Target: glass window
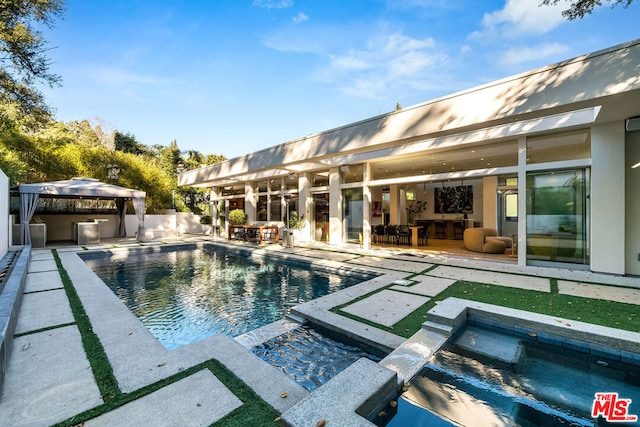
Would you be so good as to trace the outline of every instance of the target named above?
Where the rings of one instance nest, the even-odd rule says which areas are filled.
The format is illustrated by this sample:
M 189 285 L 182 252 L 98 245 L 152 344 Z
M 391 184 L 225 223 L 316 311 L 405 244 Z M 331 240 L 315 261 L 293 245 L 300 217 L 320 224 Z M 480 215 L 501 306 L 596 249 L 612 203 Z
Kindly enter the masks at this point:
M 351 183 L 362 182 L 363 178 L 363 167 L 362 163 L 357 165 L 347 165 L 341 166 L 342 175 L 343 179 L 343 183 Z
M 417 155 L 401 158 L 395 158 L 372 163 L 372 180 L 406 177 L 446 173 L 471 170 L 512 166 L 518 166 L 518 144 L 517 140 L 503 142 L 488 144 Z
M 329 240 L 329 193 L 313 194 L 313 203 L 315 227 L 314 240 L 325 242 Z
M 584 169 L 527 173 L 527 259 L 558 262 L 589 264 L 588 231 L 588 185 L 589 169 Z
M 280 192 L 281 190 L 282 183 L 282 179 L 280 178 L 274 178 L 269 181 L 269 184 L 271 192 Z
M 267 221 L 267 196 L 259 196 L 258 201 L 257 221 Z
M 517 192 L 513 194 L 505 194 L 505 221 L 517 221 L 518 213 L 518 197 Z
M 361 188 L 343 189 L 343 198 L 344 202 L 343 207 L 343 212 L 345 235 L 345 241 L 348 243 L 361 243 L 361 241 L 363 230 L 363 189 Z
M 267 192 L 268 182 L 269 181 L 261 181 L 260 183 L 259 181 L 256 187 L 257 187 L 257 191 L 260 192 Z
M 280 221 L 282 220 L 282 216 L 281 211 L 282 211 L 281 202 L 281 197 L 279 196 L 273 196 L 272 194 L 271 198 L 270 207 L 270 221 Z
M 499 176 L 498 179 L 498 186 L 505 187 L 517 187 L 518 183 L 518 179 L 517 177 L 509 176 Z
M 239 185 L 235 186 L 231 186 L 225 187 L 222 190 L 221 195 L 224 196 L 242 195 L 245 191 L 245 189 L 244 185 Z
M 575 131 L 537 137 L 527 138 L 527 156 L 526 160 L 527 164 L 533 164 L 557 161 L 581 159 L 590 158 L 591 154 L 590 149 L 590 132 L 586 130 Z
M 311 184 L 310 182 L 311 187 L 319 187 L 328 186 L 329 184 L 329 171 L 317 171 L 319 172 L 315 172 L 311 173 Z
M 285 177 L 285 189 L 288 190 L 297 190 L 298 188 L 299 178 L 298 180 L 298 175 L 294 173 L 292 173 Z

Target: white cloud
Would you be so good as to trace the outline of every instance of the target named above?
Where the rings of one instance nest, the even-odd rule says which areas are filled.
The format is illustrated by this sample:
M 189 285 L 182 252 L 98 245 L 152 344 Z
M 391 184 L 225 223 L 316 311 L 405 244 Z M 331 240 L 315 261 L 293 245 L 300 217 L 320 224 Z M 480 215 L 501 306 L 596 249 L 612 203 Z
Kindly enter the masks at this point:
M 288 8 L 293 6 L 293 0 L 253 0 L 253 6 L 269 9 L 277 9 Z
M 309 20 L 309 16 L 301 12 L 300 12 L 293 18 L 293 22 L 296 24 L 298 24 Z
M 393 88 L 412 88 L 422 85 L 427 78 L 428 74 L 437 68 L 437 64 L 446 59 L 446 54 L 439 52 L 436 48 L 436 43 L 432 38 L 418 39 L 409 37 L 401 33 L 395 33 L 390 35 L 377 37 L 368 41 L 364 49 L 355 49 L 330 55 L 330 62 L 324 67 L 318 70 L 315 75 L 318 79 L 328 82 L 338 84 L 340 91 L 352 95 L 376 98 Z
M 287 27 L 263 36 L 262 43 L 269 48 L 284 52 L 308 54 L 316 56 L 312 62 L 315 68 L 308 73 L 313 79 L 328 85 L 340 92 L 363 97 L 378 98 L 392 91 L 414 93 L 417 87 L 432 86 L 436 75 L 441 76 L 439 64 L 448 60 L 448 54 L 438 46 L 432 37 L 412 37 L 399 30 L 389 30 L 389 24 L 385 22 L 365 22 L 347 26 L 333 26 L 307 25 L 292 32 L 292 28 Z
M 500 63 L 506 65 L 513 65 L 550 58 L 552 58 L 561 54 L 564 54 L 571 50 L 568 46 L 558 43 L 548 43 L 540 45 L 527 47 L 514 47 L 509 49 L 500 56 Z
M 504 8 L 500 10 L 485 14 L 482 23 L 482 30 L 472 33 L 470 37 L 478 39 L 489 38 L 515 38 L 523 36 L 545 34 L 558 26 L 566 20 L 561 16 L 562 5 L 550 6 L 540 6 L 540 0 L 507 0 Z

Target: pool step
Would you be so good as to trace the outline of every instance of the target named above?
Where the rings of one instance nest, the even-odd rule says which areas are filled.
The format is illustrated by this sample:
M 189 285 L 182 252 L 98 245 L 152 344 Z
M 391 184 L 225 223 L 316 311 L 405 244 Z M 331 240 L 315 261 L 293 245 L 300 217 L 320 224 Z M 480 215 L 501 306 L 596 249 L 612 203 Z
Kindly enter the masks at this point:
M 431 321 L 425 321 L 422 325 L 422 329 L 434 332 L 439 333 L 446 336 L 450 336 L 455 332 L 455 327 Z
M 515 367 L 520 363 L 526 352 L 520 338 L 512 335 L 508 335 L 496 334 L 491 331 L 471 326 L 468 326 L 455 341 L 455 345 L 464 352 L 481 356 L 496 361 L 500 362 L 508 366 Z

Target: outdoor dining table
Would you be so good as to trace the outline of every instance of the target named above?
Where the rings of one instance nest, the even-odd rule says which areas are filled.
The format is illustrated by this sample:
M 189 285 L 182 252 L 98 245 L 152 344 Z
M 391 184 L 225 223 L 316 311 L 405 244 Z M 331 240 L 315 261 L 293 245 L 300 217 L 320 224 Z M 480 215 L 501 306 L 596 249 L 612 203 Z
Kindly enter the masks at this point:
M 271 225 L 229 225 L 228 238 L 230 241 L 236 230 L 241 229 L 245 231 L 245 236 L 247 235 L 247 231 L 252 230 L 258 230 L 258 238 L 259 244 L 263 244 L 263 230 L 271 230 L 275 231 L 274 238 L 275 243 L 279 243 L 279 227 Z

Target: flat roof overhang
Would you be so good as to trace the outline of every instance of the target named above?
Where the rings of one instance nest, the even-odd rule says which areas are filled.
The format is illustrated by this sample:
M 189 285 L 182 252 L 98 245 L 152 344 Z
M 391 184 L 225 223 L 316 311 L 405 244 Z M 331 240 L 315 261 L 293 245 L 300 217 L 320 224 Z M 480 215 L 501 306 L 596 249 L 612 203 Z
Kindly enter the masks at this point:
M 216 187 L 263 179 L 282 177 L 296 172 L 326 169 L 330 167 L 398 156 L 432 152 L 513 138 L 589 126 L 595 123 L 603 123 L 620 120 L 640 114 L 640 39 L 621 45 L 428 102 L 265 149 L 213 165 L 183 173 L 178 176 L 179 186 Z

